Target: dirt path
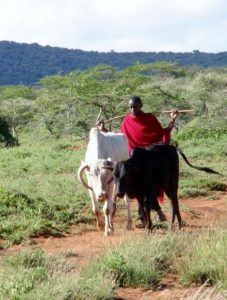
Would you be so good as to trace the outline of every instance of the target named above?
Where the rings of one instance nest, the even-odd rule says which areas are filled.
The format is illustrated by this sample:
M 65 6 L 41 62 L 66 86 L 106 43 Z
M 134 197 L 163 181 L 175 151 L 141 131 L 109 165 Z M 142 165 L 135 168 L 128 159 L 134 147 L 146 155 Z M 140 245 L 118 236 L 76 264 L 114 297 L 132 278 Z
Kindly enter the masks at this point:
M 29 249 L 34 249 L 41 248 L 47 253 L 52 254 L 63 253 L 67 253 L 70 260 L 77 266 L 77 270 L 83 267 L 91 261 L 102 256 L 107 251 L 129 240 L 144 234 L 143 229 L 139 229 L 135 228 L 131 231 L 127 231 L 125 228 L 126 223 L 122 216 L 124 216 L 124 210 L 115 220 L 115 232 L 113 236 L 108 237 L 104 237 L 103 232 L 91 231 L 80 234 L 78 234 L 78 227 L 72 227 L 71 234 L 62 238 L 49 237 L 49 238 L 40 237 L 33 240 L 33 245 L 26 246 L 16 245 L 7 250 L 7 252 L 11 252 Z M 207 197 L 189 198 L 180 200 L 180 206 L 183 219 L 187 225 L 184 229 L 191 231 L 196 229 L 203 228 L 210 226 L 218 219 L 222 216 L 227 213 L 227 192 L 220 192 Z M 131 300 L 144 300 L 155 299 L 159 300 L 166 299 L 183 299 L 182 295 L 192 294 L 193 288 L 185 289 L 181 289 L 177 283 L 177 279 L 173 276 L 169 275 L 163 279 L 160 285 L 160 290 L 156 291 L 137 289 L 119 289 L 116 293 L 116 299 Z M 164 230 L 154 233 L 157 234 L 164 234 Z M 133 201 L 132 205 L 136 208 L 136 202 Z

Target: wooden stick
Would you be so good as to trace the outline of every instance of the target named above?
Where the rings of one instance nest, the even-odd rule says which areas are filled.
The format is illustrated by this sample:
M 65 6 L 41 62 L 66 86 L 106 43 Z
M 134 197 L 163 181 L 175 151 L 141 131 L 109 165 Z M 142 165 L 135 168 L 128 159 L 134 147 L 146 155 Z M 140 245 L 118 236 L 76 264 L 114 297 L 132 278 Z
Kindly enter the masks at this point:
M 106 123 L 110 122 L 117 119 L 123 118 L 127 115 L 124 114 L 124 115 L 117 116 L 104 121 Z M 179 110 L 178 113 L 184 113 L 193 112 L 196 110 Z M 173 111 L 171 110 L 167 111 L 152 112 L 155 114 L 158 113 L 164 114 L 166 113 L 170 113 Z
M 185 113 L 189 112 L 193 112 L 196 110 L 191 110 L 193 109 L 189 110 L 178 110 L 178 113 Z M 153 112 L 156 113 L 170 113 L 174 111 L 175 110 L 168 110 L 170 111 L 165 111 Z
M 106 123 L 110 122 L 116 119 L 124 118 L 126 115 L 125 114 L 123 115 L 117 116 L 104 121 Z
M 100 117 L 102 110 L 101 108 L 100 108 L 98 116 L 97 116 L 95 124 L 97 123 Z

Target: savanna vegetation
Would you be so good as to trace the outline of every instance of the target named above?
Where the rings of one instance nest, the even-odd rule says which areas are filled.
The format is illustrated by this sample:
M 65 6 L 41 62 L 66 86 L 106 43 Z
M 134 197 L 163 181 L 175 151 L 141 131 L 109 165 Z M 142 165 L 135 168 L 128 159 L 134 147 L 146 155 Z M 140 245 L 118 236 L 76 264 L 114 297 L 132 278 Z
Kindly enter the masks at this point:
M 13 244 L 29 243 L 35 236 L 60 236 L 68 233 L 71 225 L 82 224 L 83 230 L 94 230 L 94 218 L 91 213 L 90 202 L 87 192 L 81 188 L 75 176 L 77 170 L 84 155 L 89 130 L 96 122 L 97 116 L 106 119 L 127 113 L 128 98 L 132 95 L 139 95 L 143 99 L 145 111 L 155 112 L 163 126 L 168 125 L 169 115 L 160 113 L 164 110 L 179 109 L 193 109 L 191 113 L 179 115 L 178 129 L 173 132 L 173 140 L 177 142 L 194 165 L 208 166 L 218 171 L 223 175 L 211 175 L 191 169 L 181 161 L 179 197 L 193 197 L 207 195 L 215 202 L 215 191 L 226 191 L 226 186 L 227 122 L 226 118 L 227 98 L 227 77 L 225 68 L 201 70 L 194 68 L 179 67 L 172 63 L 157 62 L 153 64 L 138 64 L 119 71 L 111 66 L 103 65 L 84 71 L 76 71 L 69 74 L 44 77 L 37 86 L 9 86 L 0 88 L 0 236 L 0 249 L 6 249 Z M 119 286 L 156 288 L 162 276 L 167 273 L 177 274 L 182 285 L 201 284 L 206 282 L 222 291 L 227 289 L 226 251 L 227 241 L 227 223 L 223 220 L 211 230 L 205 230 L 191 234 L 182 232 L 175 235 L 167 234 L 161 237 L 153 236 L 123 245 L 106 254 L 102 259 L 80 272 L 73 270 L 72 266 L 65 261 L 67 257 L 77 253 L 63 253 L 57 256 L 51 256 L 40 250 L 5 255 L 0 260 L 0 299 L 113 299 L 114 290 Z M 116 132 L 119 128 L 120 120 L 115 120 L 107 125 Z M 96 282 L 103 282 L 100 286 Z

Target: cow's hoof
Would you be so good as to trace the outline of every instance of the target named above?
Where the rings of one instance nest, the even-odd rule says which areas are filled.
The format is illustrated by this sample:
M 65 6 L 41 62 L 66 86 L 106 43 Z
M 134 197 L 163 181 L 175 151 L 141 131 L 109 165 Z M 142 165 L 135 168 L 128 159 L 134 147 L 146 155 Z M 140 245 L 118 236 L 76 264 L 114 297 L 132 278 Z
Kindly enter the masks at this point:
M 102 221 L 98 221 L 100 222 L 97 222 L 97 228 L 100 232 L 101 231 L 103 230 L 105 226 L 103 222 Z
M 147 236 L 151 234 L 153 230 L 153 226 L 150 228 L 145 228 L 145 236 Z
M 116 203 L 114 201 L 113 206 L 113 210 L 112 215 L 113 219 L 115 217 L 117 206 L 116 208 Z
M 181 222 L 179 226 L 179 227 L 183 228 L 181 227 L 186 227 L 187 225 L 186 221 L 182 220 L 181 221 Z
M 110 228 L 109 228 L 105 231 L 104 235 L 107 237 L 114 234 L 114 230 Z
M 144 222 L 140 219 L 138 219 L 136 225 L 135 224 L 136 228 L 145 228 L 145 226 Z
M 166 216 L 162 211 L 163 210 L 159 210 L 157 211 L 158 217 L 158 221 L 163 222 L 167 221 L 167 217 Z
M 170 223 L 168 226 L 168 231 L 171 232 L 175 232 L 175 228 L 174 224 Z

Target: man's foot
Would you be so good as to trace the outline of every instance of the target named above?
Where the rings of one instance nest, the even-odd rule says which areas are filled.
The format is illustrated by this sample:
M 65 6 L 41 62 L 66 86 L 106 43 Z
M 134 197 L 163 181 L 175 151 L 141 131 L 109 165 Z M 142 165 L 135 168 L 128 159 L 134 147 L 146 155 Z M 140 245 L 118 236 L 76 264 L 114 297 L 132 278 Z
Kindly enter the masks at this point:
M 145 223 L 140 219 L 138 219 L 136 224 L 136 228 L 145 228 Z
M 164 222 L 167 221 L 167 217 L 166 216 L 162 211 L 161 209 L 157 211 L 158 217 L 160 222 Z

